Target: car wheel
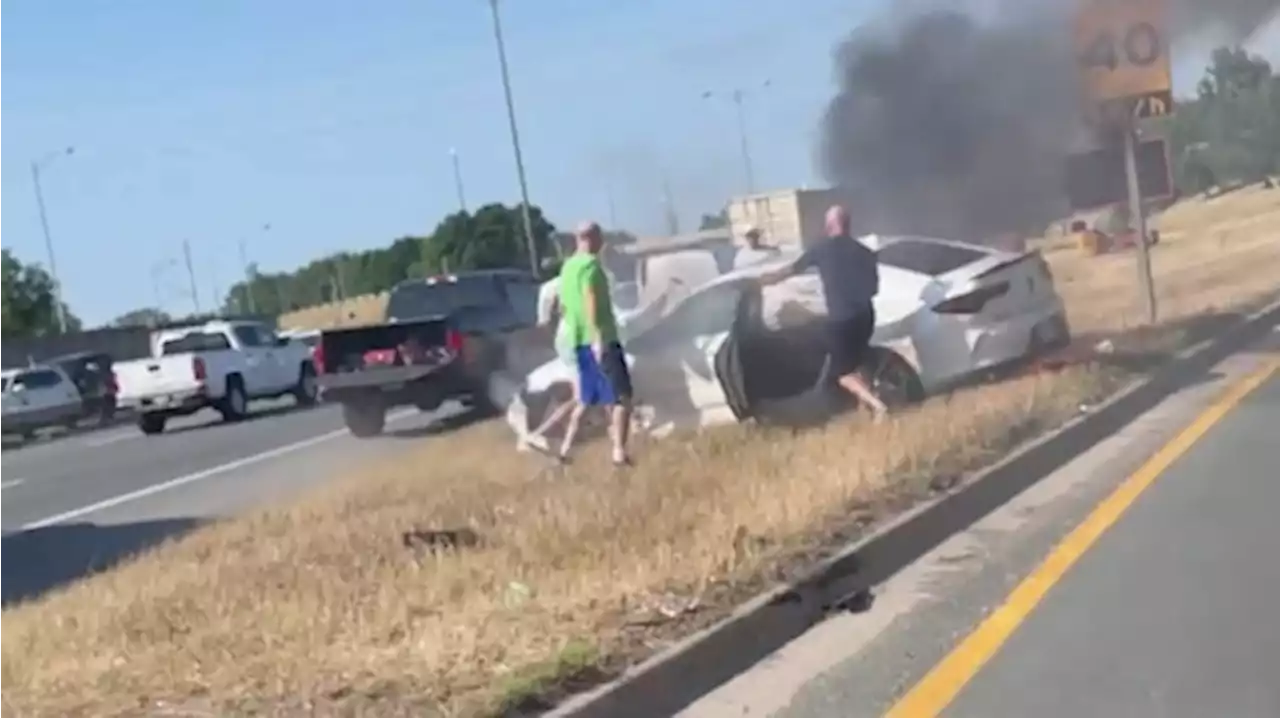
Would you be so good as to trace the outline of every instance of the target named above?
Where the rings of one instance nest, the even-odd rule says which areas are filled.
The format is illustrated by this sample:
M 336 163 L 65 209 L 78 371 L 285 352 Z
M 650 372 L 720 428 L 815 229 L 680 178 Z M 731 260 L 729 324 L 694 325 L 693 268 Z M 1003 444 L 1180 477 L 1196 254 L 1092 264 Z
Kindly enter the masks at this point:
M 868 381 L 873 392 L 891 409 L 898 408 L 923 401 L 925 395 L 923 384 L 917 372 L 907 360 L 897 353 L 888 349 L 876 348 L 871 351 L 866 372 Z
M 156 435 L 163 432 L 166 425 L 167 419 L 164 415 L 151 413 L 152 414 L 141 414 L 138 418 L 138 425 L 141 431 L 146 435 Z
M 1070 331 L 1065 317 L 1059 314 L 1038 323 L 1033 327 L 1028 343 L 1028 354 L 1033 357 L 1065 348 L 1070 342 Z
M 219 410 L 224 420 L 230 422 L 239 421 L 245 418 L 248 412 L 247 407 L 247 397 L 242 382 L 239 377 L 229 377 L 226 386 L 226 395 L 222 400 Z
M 309 363 L 302 363 L 300 370 L 299 379 L 293 393 L 298 406 L 306 407 L 316 405 L 318 398 L 318 385 L 314 367 Z

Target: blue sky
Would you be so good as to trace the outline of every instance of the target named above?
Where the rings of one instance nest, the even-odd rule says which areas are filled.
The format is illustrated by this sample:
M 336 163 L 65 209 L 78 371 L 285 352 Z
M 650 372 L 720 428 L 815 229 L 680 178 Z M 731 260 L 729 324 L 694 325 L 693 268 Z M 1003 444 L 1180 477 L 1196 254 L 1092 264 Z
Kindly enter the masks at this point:
M 55 160 L 42 177 L 65 299 L 91 325 L 153 302 L 152 267 L 181 257 L 182 240 L 190 240 L 204 309 L 239 276 L 238 243 L 266 270 L 288 269 L 328 252 L 383 246 L 402 234 L 428 232 L 456 203 L 448 151 L 459 150 L 469 204 L 519 199 L 486 0 L 180 0 L 9 0 L 3 30 L 3 244 L 26 261 L 46 261 L 28 169 L 31 159 L 73 144 L 76 154 Z M 820 183 L 810 162 L 819 117 L 831 91 L 831 48 L 840 36 L 867 18 L 882 0 L 503 0 L 503 18 L 532 199 L 564 227 L 587 215 L 607 221 L 612 192 L 620 225 L 645 233 L 661 229 L 661 177 L 669 175 L 684 223 L 719 207 L 743 185 L 731 104 L 701 99 L 702 91 L 753 87 L 747 113 L 758 185 L 770 188 Z M 161 304 L 173 313 L 191 310 L 183 272 L 171 268 L 160 273 Z

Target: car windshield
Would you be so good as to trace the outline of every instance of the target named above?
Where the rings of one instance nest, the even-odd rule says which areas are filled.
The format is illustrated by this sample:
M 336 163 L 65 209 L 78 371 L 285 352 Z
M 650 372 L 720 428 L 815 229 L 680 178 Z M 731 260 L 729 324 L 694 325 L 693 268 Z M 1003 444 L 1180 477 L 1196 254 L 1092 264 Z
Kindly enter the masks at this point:
M 942 275 L 979 260 L 985 256 L 981 251 L 942 243 L 907 239 L 893 242 L 875 252 L 879 262 L 889 266 L 934 277 Z
M 205 351 L 213 351 L 229 349 L 231 345 L 225 334 L 218 332 L 207 333 L 203 332 L 195 332 L 186 334 L 181 337 L 164 341 L 161 348 L 161 355 L 166 356 Z
M 389 298 L 386 313 L 389 319 L 403 320 L 450 315 L 464 309 L 476 314 L 479 310 L 506 309 L 506 299 L 496 280 L 489 276 L 459 277 L 455 280 L 422 281 L 402 284 L 393 289 Z

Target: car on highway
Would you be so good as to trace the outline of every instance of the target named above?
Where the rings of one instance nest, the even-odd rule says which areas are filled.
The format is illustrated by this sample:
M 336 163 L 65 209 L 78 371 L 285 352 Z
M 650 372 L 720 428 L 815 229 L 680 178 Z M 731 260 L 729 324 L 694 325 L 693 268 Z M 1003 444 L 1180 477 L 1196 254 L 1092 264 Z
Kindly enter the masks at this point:
M 412 405 L 424 412 L 434 411 L 450 399 L 480 410 L 490 409 L 486 378 L 491 368 L 502 364 L 505 351 L 503 336 L 536 324 L 539 283 L 535 275 L 517 270 L 498 269 L 442 275 L 402 282 L 390 290 L 383 324 L 322 331 L 315 355 L 319 373 L 318 385 L 324 401 L 341 404 L 346 425 L 353 435 L 364 438 L 382 433 L 389 408 Z
M 659 299 L 628 315 L 621 328 L 632 371 L 636 394 L 652 431 L 787 415 L 796 408 L 796 398 L 819 397 L 827 404 L 844 401 L 842 392 L 832 391 L 820 320 L 827 311 L 816 273 L 806 272 L 761 290 L 757 277 L 766 270 L 795 261 L 794 251 L 772 262 L 726 273 L 667 303 Z M 877 251 L 881 289 L 874 302 L 878 319 L 867 369 L 876 390 L 891 406 L 909 403 L 977 375 L 1064 345 L 1070 336 L 1062 302 L 1047 264 L 1037 252 L 1016 253 L 945 239 L 900 236 L 862 238 Z M 507 421 L 520 436 L 539 423 L 552 402 L 569 397 L 573 369 L 548 355 L 547 360 L 531 370 L 507 396 Z
M 211 321 L 204 324 L 160 331 L 154 338 L 155 356 L 116 364 L 114 370 L 118 392 L 118 406 L 136 411 L 138 427 L 147 435 L 161 434 L 170 418 L 192 414 L 206 408 L 214 408 L 227 421 L 237 421 L 249 415 L 249 401 L 291 395 L 303 407 L 315 404 L 317 396 L 316 371 L 310 351 L 303 343 L 280 337 L 266 324 L 253 321 Z
M 79 392 L 83 402 L 83 417 L 99 424 L 111 423 L 117 408 L 117 396 L 118 388 L 115 383 L 113 358 L 109 353 L 86 351 L 58 356 L 47 360 L 47 364 L 59 367 L 73 381 Z
M 72 379 L 58 365 L 36 365 L 30 367 L 6 370 L 0 376 L 3 385 L 2 408 L 2 433 L 7 434 L 16 434 L 27 440 L 33 438 L 38 430 L 48 427 L 60 426 L 70 428 L 75 426 L 83 414 L 84 406 L 80 393 Z

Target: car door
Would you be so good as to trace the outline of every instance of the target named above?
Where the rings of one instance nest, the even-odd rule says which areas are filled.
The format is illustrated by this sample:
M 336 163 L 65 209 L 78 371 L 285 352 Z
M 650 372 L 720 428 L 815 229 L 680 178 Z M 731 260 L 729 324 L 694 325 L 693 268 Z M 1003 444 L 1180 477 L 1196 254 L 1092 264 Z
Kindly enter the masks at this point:
M 704 288 L 681 301 L 666 315 L 626 342 L 637 401 L 653 410 L 653 427 L 659 431 L 667 427 L 708 425 L 733 421 L 734 416 L 729 407 L 726 392 L 716 369 L 716 356 L 729 338 L 741 293 L 740 283 L 726 283 Z
M 260 324 L 255 326 L 265 353 L 264 363 L 270 373 L 270 391 L 275 392 L 283 391 L 293 386 L 298 380 L 301 355 L 297 345 L 287 341 L 282 342 L 279 335 L 267 325 Z
M 259 396 L 277 391 L 280 371 L 271 346 L 264 345 L 264 336 L 256 324 L 239 324 L 231 328 L 244 362 L 244 383 L 246 391 L 252 396 Z

